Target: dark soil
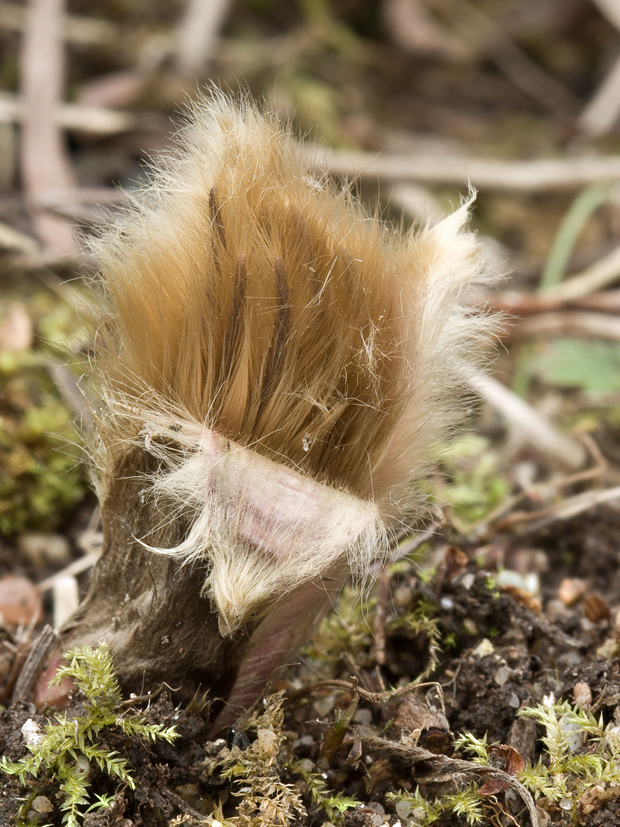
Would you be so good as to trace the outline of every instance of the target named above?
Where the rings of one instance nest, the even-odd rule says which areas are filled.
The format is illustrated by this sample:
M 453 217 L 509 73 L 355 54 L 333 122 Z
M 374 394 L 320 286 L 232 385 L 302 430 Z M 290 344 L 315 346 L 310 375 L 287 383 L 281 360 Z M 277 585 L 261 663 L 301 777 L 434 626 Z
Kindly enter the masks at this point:
M 556 524 L 553 534 L 528 539 L 548 560 L 550 571 L 542 577 L 545 610 L 531 608 L 528 595 L 494 586 L 495 570 L 481 567 L 477 547 L 469 546 L 466 566 L 449 574 L 440 562 L 435 577 L 421 582 L 413 566 L 400 564 L 390 578 L 390 595 L 385 606 L 386 652 L 378 655 L 369 635 L 366 644 L 329 663 L 315 657 L 324 629 L 298 665 L 272 687 L 285 692 L 286 751 L 295 760 L 310 761 L 332 790 L 356 798 L 359 804 L 344 814 L 345 827 L 364 827 L 401 822 L 388 795 L 419 786 L 425 796 L 440 797 L 464 784 L 462 774 L 437 769 L 432 760 L 413 760 L 396 749 L 418 729 L 417 746 L 453 758 L 452 735 L 466 730 L 483 739 L 511 747 L 532 764 L 544 753 L 540 730 L 530 719 L 517 717 L 518 709 L 535 705 L 551 693 L 558 699 L 572 699 L 575 685 L 587 683 L 592 695 L 592 708 L 607 721 L 613 720 L 620 700 L 620 667 L 615 620 L 620 604 L 614 548 L 620 548 L 620 525 L 610 510 L 601 509 L 585 519 Z M 253 743 L 257 733 L 243 730 L 243 720 L 215 742 L 208 738 L 209 705 L 198 713 L 175 707 L 166 691 L 146 708 L 148 722 L 176 726 L 181 737 L 175 744 L 149 744 L 111 729 L 103 743 L 128 759 L 137 786 L 119 790 L 117 782 L 95 768 L 90 778 L 91 801 L 102 795 L 115 796 L 112 808 L 85 816 L 85 827 L 158 827 L 172 823 L 201 824 L 219 802 L 225 816 L 234 816 L 239 786 L 209 769 L 214 755 L 233 744 L 243 749 Z M 407 627 L 406 620 L 421 602 L 440 630 L 439 664 L 428 678 L 435 684 L 396 698 L 372 699 L 368 695 L 413 682 L 428 659 L 428 637 Z M 31 717 L 43 728 L 47 719 L 27 703 L 20 703 L 0 713 L 0 749 L 12 761 L 25 753 L 20 727 Z M 559 610 L 555 590 L 563 578 L 581 578 L 585 585 L 585 604 L 596 593 L 603 617 L 589 620 L 583 602 Z M 365 692 L 340 744 L 328 758 L 323 757 L 334 724 L 351 703 L 355 683 Z M 510 813 L 518 825 L 529 823 L 522 801 L 512 793 L 497 792 L 487 814 Z M 620 825 L 620 799 L 602 800 L 579 824 Z M 0 802 L 0 824 L 13 824 L 23 790 L 15 780 L 6 780 Z M 55 805 L 60 801 L 57 785 L 49 777 L 28 785 Z M 557 805 L 546 805 L 547 825 L 573 824 Z M 309 824 L 324 824 L 327 815 L 305 796 Z M 292 772 L 282 769 L 282 778 L 304 790 L 304 782 Z M 442 815 L 437 824 L 467 823 L 453 813 Z M 68 717 L 81 712 L 79 697 L 65 710 Z M 376 603 L 369 613 L 360 623 L 376 623 Z M 436 539 L 434 559 L 441 561 L 441 538 Z M 362 746 L 353 760 L 350 754 L 360 737 Z M 503 538 L 507 555 L 511 550 L 511 538 Z M 60 825 L 59 816 L 46 816 L 51 824 Z M 373 745 L 372 738 L 384 738 L 381 748 Z M 454 559 L 454 551 L 444 544 L 443 550 Z M 542 554 L 530 557 L 540 566 Z

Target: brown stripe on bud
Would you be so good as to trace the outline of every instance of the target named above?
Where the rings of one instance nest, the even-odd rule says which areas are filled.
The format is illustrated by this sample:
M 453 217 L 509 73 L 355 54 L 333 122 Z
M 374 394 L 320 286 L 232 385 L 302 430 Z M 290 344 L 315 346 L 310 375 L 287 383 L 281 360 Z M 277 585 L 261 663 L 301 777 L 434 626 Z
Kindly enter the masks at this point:
M 221 374 L 221 380 L 223 381 L 230 375 L 232 359 L 239 336 L 243 333 L 240 320 L 246 294 L 247 284 L 246 255 L 241 255 L 238 260 L 231 315 L 228 327 L 226 331 L 223 352 Z
M 226 240 L 224 231 L 224 227 L 218 202 L 216 197 L 215 188 L 211 187 L 209 194 L 209 206 L 212 225 L 215 229 L 217 237 L 223 248 L 226 249 Z
M 289 330 L 290 314 L 290 292 L 285 268 L 280 256 L 276 256 L 274 263 L 279 306 L 278 314 L 274 327 L 274 332 L 268 353 L 264 380 L 263 384 L 259 417 L 275 386 L 281 366 L 284 349 Z

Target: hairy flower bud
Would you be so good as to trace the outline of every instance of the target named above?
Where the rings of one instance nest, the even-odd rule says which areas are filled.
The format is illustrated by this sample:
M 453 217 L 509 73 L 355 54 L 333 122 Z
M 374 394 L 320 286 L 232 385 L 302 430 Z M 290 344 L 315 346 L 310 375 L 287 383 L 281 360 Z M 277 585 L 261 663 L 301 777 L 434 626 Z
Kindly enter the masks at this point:
M 214 685 L 240 707 L 252 701 L 274 669 L 301 643 L 347 578 L 367 579 L 387 558 L 390 532 L 404 519 L 424 513 L 420 483 L 429 468 L 429 450 L 460 414 L 469 363 L 490 322 L 460 303 L 465 289 L 484 279 L 476 236 L 465 231 L 467 204 L 441 222 L 409 232 L 396 230 L 368 214 L 350 192 L 311 177 L 298 143 L 274 115 L 264 114 L 246 99 L 234 101 L 216 92 L 192 106 L 175 153 L 155 167 L 149 185 L 94 243 L 100 267 L 98 332 L 92 374 L 96 427 L 91 450 L 104 520 L 104 551 L 88 597 L 64 635 L 71 643 L 93 634 L 103 590 L 120 596 L 113 624 L 104 632 L 125 685 L 135 686 L 142 674 L 149 683 L 186 658 L 185 645 L 194 646 L 193 676 L 184 687 L 185 694 Z M 168 642 L 169 655 L 148 659 L 136 641 L 145 639 L 139 620 Z M 230 651 L 228 679 L 222 685 L 212 660 Z M 195 627 L 181 648 L 175 622 Z M 183 601 L 175 599 L 180 572 L 185 572 Z M 187 591 L 192 581 L 191 618 L 187 618 Z M 203 635 L 218 640 L 209 649 Z

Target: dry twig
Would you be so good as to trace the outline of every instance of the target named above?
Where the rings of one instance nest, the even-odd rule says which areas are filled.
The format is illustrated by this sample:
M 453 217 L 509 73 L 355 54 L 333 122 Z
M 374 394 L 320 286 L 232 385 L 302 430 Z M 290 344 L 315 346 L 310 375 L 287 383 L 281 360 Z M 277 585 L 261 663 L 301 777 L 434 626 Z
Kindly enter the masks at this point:
M 550 336 L 589 336 L 620 341 L 620 317 L 603 313 L 566 311 L 542 313 L 522 321 L 514 331 L 520 336 Z
M 567 520 L 581 513 L 606 503 L 620 500 L 620 486 L 612 488 L 585 492 L 566 499 L 556 505 L 533 512 L 516 512 L 502 521 L 501 527 L 505 528 L 520 523 L 526 523 L 526 527 L 518 531 L 523 536 L 537 533 L 553 523 Z
M 620 277 L 620 246 L 609 254 L 592 265 L 582 272 L 566 280 L 557 286 L 544 291 L 544 296 L 563 301 L 572 300 L 582 297 L 608 286 Z
M 599 137 L 608 133 L 617 121 L 620 114 L 620 58 L 617 58 L 606 75 L 601 84 L 578 119 L 578 125 L 585 133 L 593 137 Z
M 11 699 L 11 704 L 26 700 L 30 696 L 33 685 L 41 670 L 47 656 L 55 644 L 57 639 L 56 634 L 50 626 L 46 625 L 39 636 L 30 649 L 16 682 Z
M 616 156 L 596 157 L 579 157 L 560 159 L 540 159 L 529 161 L 505 161 L 490 159 L 468 158 L 465 153 L 458 155 L 425 156 L 381 155 L 363 152 L 329 151 L 315 145 L 308 147 L 308 160 L 314 169 L 328 168 L 331 174 L 374 181 L 378 179 L 401 183 L 412 181 L 435 185 L 447 185 L 461 187 L 467 182 L 482 190 L 533 193 L 576 190 L 598 181 L 620 181 L 620 158 Z
M 95 135 L 113 135 L 137 128 L 144 129 L 164 129 L 165 120 L 154 114 L 141 113 L 139 123 L 133 113 L 117 111 L 100 107 L 58 103 L 51 114 L 55 128 L 69 129 Z M 19 122 L 24 123 L 28 115 L 25 101 L 7 93 L 1 93 L 0 98 L 0 122 L 14 123 Z M 73 187 L 74 183 L 72 178 L 66 187 Z
M 63 36 L 66 41 L 77 45 L 90 47 L 94 45 L 113 43 L 118 35 L 115 25 L 108 21 L 98 18 L 74 15 L 68 14 L 65 18 Z M 27 27 L 27 11 L 23 5 L 18 5 L 4 0 L 0 5 L 0 28 L 10 31 L 21 32 Z
M 477 42 L 480 49 L 516 87 L 560 117 L 571 117 L 577 106 L 577 101 L 571 92 L 532 60 L 526 52 L 522 50 L 494 19 L 468 0 L 458 0 L 443 5 L 452 23 L 470 42 Z
M 546 418 L 525 401 L 495 379 L 478 374 L 471 378 L 470 386 L 477 393 L 508 421 L 515 429 L 520 432 L 543 453 L 562 465 L 575 469 L 582 467 L 586 459 L 586 451 L 582 443 L 567 435 L 558 432 Z
M 217 39 L 231 5 L 230 0 L 187 0 L 186 10 L 179 26 L 176 53 L 176 63 L 183 74 L 198 74 L 212 56 Z
M 38 584 L 39 591 L 43 593 L 54 587 L 57 582 L 65 577 L 77 575 L 86 571 L 94 566 L 101 556 L 99 550 L 85 555 L 50 577 Z
M 50 252 L 57 256 L 74 255 L 77 247 L 71 228 L 67 223 L 45 213 L 38 206 L 39 198 L 50 190 L 61 190 L 75 186 L 74 178 L 59 126 L 56 121 L 56 110 L 62 97 L 64 66 L 62 31 L 66 0 L 30 0 L 27 24 L 22 46 L 21 67 L 23 111 L 21 137 L 21 165 L 27 199 L 38 234 Z
M 468 57 L 471 50 L 464 41 L 434 19 L 423 0 L 386 0 L 382 5 L 384 24 L 394 42 L 402 48 L 419 55 L 441 56 L 450 60 L 462 60 Z
M 490 309 L 504 313 L 509 314 L 511 318 L 511 326 L 507 333 L 508 339 L 512 335 L 516 324 L 515 317 L 525 317 L 557 311 L 574 310 L 590 310 L 605 314 L 616 314 L 620 312 L 620 290 L 614 290 L 589 294 L 572 300 L 564 300 L 560 298 L 555 298 L 555 294 L 541 293 L 534 294 L 509 291 L 490 296 L 486 300 Z
M 437 774 L 447 773 L 451 774 L 462 773 L 468 776 L 476 776 L 501 781 L 515 791 L 526 805 L 531 822 L 532 827 L 538 827 L 539 822 L 533 798 L 527 789 L 519 782 L 515 776 L 491 766 L 478 764 L 466 760 L 450 758 L 444 755 L 438 755 L 421 747 L 402 744 L 388 739 L 374 736 L 366 737 L 361 736 L 361 741 L 364 748 L 374 753 L 384 754 L 408 761 L 414 764 L 422 761 L 430 765 Z

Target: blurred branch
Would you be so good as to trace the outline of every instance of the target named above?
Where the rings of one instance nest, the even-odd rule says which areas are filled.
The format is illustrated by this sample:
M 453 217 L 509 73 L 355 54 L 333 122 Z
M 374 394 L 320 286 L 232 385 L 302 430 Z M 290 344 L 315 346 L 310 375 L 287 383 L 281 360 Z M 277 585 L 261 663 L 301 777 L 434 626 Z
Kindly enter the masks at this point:
M 572 336 L 576 335 L 603 338 L 620 341 L 620 318 L 606 314 L 569 311 L 563 311 L 542 313 L 522 321 L 510 331 L 519 335 L 549 335 Z
M 578 127 L 592 137 L 599 137 L 608 133 L 620 117 L 620 58 L 617 58 L 598 89 L 578 119 Z
M 466 46 L 462 39 L 456 37 L 432 17 L 423 0 L 384 0 L 382 7 L 384 23 L 393 41 L 402 48 L 419 55 L 441 56 L 451 60 L 462 60 L 470 56 L 471 49 Z
M 620 500 L 620 486 L 608 489 L 589 491 L 565 499 L 558 504 L 539 511 L 526 513 L 517 512 L 513 514 L 502 523 L 502 528 L 513 526 L 518 523 L 525 523 L 525 527 L 518 531 L 521 537 L 538 533 L 548 526 L 560 521 L 568 520 L 588 510 L 607 503 Z
M 605 17 L 620 31 L 620 3 L 616 0 L 593 0 L 594 4 Z
M 614 62 L 601 85 L 580 117 L 578 123 L 581 129 L 592 137 L 597 137 L 607 134 L 617 121 L 620 114 L 620 56 Z M 620 31 L 620 2 L 616 0 L 591 0 L 598 9 L 616 29 Z
M 414 184 L 394 184 L 390 196 L 390 202 L 398 209 L 414 220 L 419 221 L 424 221 L 428 219 L 438 220 L 442 217 L 443 213 L 438 202 L 428 190 Z
M 620 314 L 620 290 L 592 293 L 572 299 L 563 300 L 550 294 L 536 294 L 508 291 L 496 294 L 487 298 L 486 303 L 491 309 L 517 316 L 526 316 L 555 311 L 575 309 L 592 310 L 607 314 Z
M 182 74 L 198 74 L 212 56 L 214 51 L 214 47 L 227 14 L 232 4 L 231 0 L 186 0 L 186 6 L 185 13 L 179 25 L 176 52 L 176 62 Z
M 612 283 L 620 277 L 620 246 L 609 254 L 579 274 L 571 277 L 555 287 L 544 291 L 544 295 L 553 299 L 565 301 L 583 297 Z
M 117 33 L 114 25 L 102 19 L 72 15 L 66 15 L 63 35 L 66 41 L 80 45 L 90 46 L 94 44 L 98 44 L 114 42 Z M 0 28 L 5 30 L 21 32 L 26 28 L 27 10 L 23 5 L 16 5 L 12 3 L 2 2 L 0 6 Z
M 529 161 L 507 161 L 451 155 L 413 157 L 396 155 L 380 155 L 364 152 L 328 150 L 322 147 L 308 145 L 308 164 L 316 169 L 327 168 L 334 175 L 374 180 L 380 179 L 402 183 L 411 181 L 437 185 L 463 186 L 468 182 L 475 187 L 484 190 L 532 193 L 578 189 L 597 181 L 620 182 L 620 157 L 615 156 L 566 158 L 562 159 L 541 159 Z
M 169 125 L 163 116 L 153 113 L 140 113 L 139 117 L 132 113 L 112 110 L 104 108 L 71 104 L 57 105 L 53 113 L 54 122 L 57 127 L 74 130 L 97 135 L 113 135 L 135 129 L 169 129 Z M 23 121 L 28 113 L 25 101 L 7 93 L 0 93 L 0 122 L 16 122 Z
M 477 393 L 513 427 L 544 454 L 551 457 L 557 462 L 574 470 L 583 467 L 588 454 L 583 444 L 572 437 L 557 431 L 547 419 L 520 397 L 493 378 L 479 374 L 470 378 L 470 386 Z
M 64 59 L 62 31 L 65 0 L 30 0 L 27 21 L 22 43 L 21 60 L 21 95 L 23 103 L 21 137 L 21 167 L 26 197 L 38 235 L 51 253 L 57 256 L 74 255 L 77 248 L 71 228 L 62 220 L 47 214 L 36 206 L 39 200 L 49 189 L 60 190 L 75 187 L 75 181 L 61 131 L 56 119 L 56 110 L 62 97 L 64 82 Z
M 9 251 L 32 256 L 37 254 L 39 250 L 39 246 L 35 240 L 29 236 L 0 221 L 0 252 Z
M 571 117 L 577 107 L 578 101 L 569 90 L 533 61 L 493 19 L 468 0 L 456 0 L 456 8 L 460 13 L 455 13 L 455 5 L 452 1 L 447 5 L 443 2 L 451 22 L 470 43 L 478 44 L 478 49 L 489 57 L 514 85 L 533 99 L 541 103 L 550 111 L 562 117 Z

